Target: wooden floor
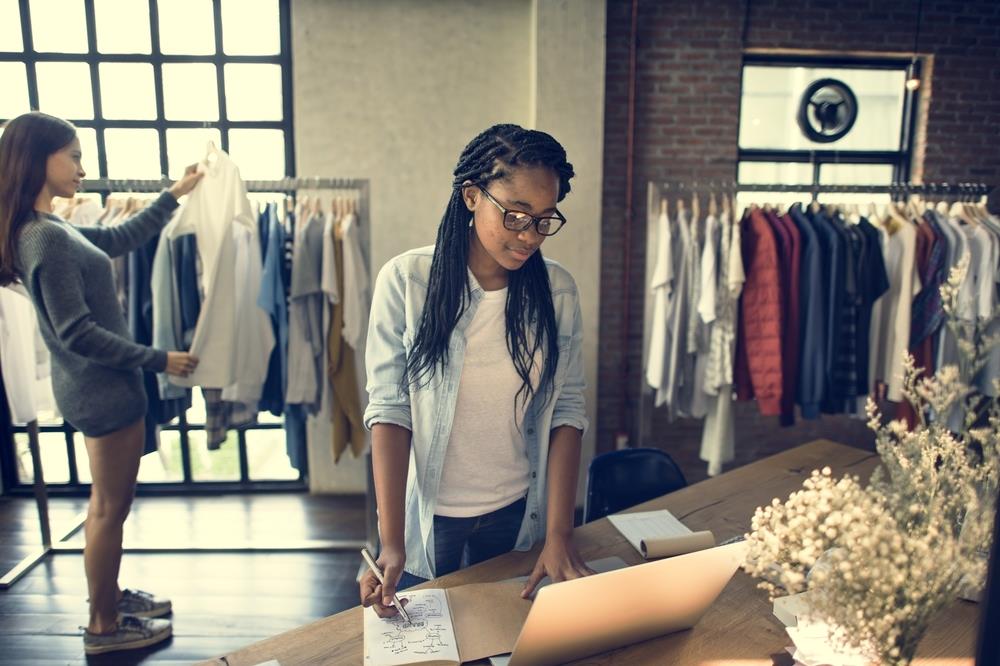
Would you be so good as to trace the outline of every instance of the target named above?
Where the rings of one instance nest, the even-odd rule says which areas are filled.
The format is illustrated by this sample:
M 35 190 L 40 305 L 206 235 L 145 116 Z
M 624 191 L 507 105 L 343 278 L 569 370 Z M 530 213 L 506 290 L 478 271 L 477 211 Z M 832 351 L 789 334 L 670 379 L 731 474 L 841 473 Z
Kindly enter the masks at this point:
M 122 561 L 121 585 L 138 587 L 172 599 L 174 637 L 160 647 L 87 659 L 84 655 L 80 626 L 87 622 L 86 588 L 81 555 L 65 553 L 51 555 L 10 589 L 0 592 L 0 666 L 72 664 L 186 664 L 219 654 L 356 605 L 359 558 L 355 553 L 299 553 L 179 554 L 127 553 Z M 242 542 L 251 540 L 364 539 L 364 498 L 273 495 L 138 499 L 124 531 L 126 543 L 138 545 L 151 541 L 197 542 L 201 540 Z M 0 498 L 0 567 L 4 573 L 40 542 L 34 500 Z M 87 505 L 83 499 L 51 500 L 53 534 L 60 531 Z M 82 533 L 72 539 L 82 542 Z

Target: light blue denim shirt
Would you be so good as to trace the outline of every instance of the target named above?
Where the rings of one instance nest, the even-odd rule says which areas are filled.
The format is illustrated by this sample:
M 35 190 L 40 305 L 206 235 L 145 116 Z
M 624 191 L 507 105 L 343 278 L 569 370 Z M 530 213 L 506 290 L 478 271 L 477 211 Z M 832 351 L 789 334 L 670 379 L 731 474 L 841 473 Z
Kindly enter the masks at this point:
M 363 420 L 367 429 L 378 423 L 394 424 L 412 431 L 405 505 L 406 571 L 422 578 L 434 578 L 434 549 L 433 520 L 446 449 L 449 442 L 464 359 L 465 333 L 485 292 L 469 271 L 472 301 L 458 321 L 450 341 L 448 366 L 422 387 L 404 392 L 399 388 L 425 303 L 434 246 L 409 251 L 389 261 L 381 270 L 375 284 L 367 342 L 366 362 L 369 403 Z M 524 431 L 531 476 L 524 519 L 514 549 L 526 551 L 545 536 L 546 482 L 549 436 L 553 428 L 566 425 L 585 431 L 588 425 L 583 391 L 585 387 L 582 353 L 582 324 L 577 287 L 571 275 L 556 262 L 546 259 L 555 313 L 560 351 L 552 398 L 546 402 L 541 394 L 529 404 Z

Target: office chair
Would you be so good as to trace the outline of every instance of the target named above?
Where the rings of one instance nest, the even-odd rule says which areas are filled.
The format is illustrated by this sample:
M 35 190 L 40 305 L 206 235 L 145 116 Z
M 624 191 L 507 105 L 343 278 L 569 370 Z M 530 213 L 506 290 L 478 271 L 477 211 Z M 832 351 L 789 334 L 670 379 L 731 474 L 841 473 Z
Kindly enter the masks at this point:
M 682 472 L 670 455 L 661 450 L 652 448 L 632 448 L 605 453 L 594 458 L 589 465 L 584 513 L 584 523 L 590 522 L 619 511 L 686 486 L 687 482 Z

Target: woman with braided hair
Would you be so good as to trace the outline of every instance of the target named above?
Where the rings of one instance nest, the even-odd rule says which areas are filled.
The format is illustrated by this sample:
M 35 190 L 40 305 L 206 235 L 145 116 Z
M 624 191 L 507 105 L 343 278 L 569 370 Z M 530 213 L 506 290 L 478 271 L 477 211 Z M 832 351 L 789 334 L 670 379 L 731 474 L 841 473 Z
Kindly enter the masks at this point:
M 385 573 L 384 586 L 368 571 L 360 581 L 362 603 L 386 618 L 397 613 L 390 603 L 397 590 L 516 549 L 525 551 L 544 539 L 543 548 L 522 594 L 528 598 L 544 575 L 559 581 L 591 574 L 571 540 L 582 432 L 587 426 L 583 399 L 582 327 L 576 283 L 561 265 L 543 258 L 539 246 L 567 224 L 556 206 L 569 192 L 573 169 L 562 146 L 549 134 L 504 123 L 485 130 L 464 148 L 454 173 L 452 194 L 438 229 L 436 245 L 401 254 L 382 267 L 375 286 L 366 353 L 369 400 L 364 426 L 370 428 L 381 547 L 378 563 Z

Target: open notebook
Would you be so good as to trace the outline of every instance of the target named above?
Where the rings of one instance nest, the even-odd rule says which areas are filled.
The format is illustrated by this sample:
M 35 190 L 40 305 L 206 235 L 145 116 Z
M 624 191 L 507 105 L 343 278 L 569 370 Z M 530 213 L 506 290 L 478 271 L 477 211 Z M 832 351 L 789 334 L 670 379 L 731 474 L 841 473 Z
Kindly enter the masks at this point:
M 445 589 L 407 590 L 399 595 L 409 600 L 405 608 L 412 618 L 409 625 L 400 617 L 387 620 L 379 618 L 371 608 L 364 609 L 365 666 L 381 666 L 457 664 L 511 652 L 526 620 L 532 601 L 519 598 L 527 576 L 495 583 L 472 584 Z M 626 567 L 626 562 L 616 556 L 586 562 L 595 572 L 602 573 Z M 537 587 L 536 592 L 551 584 L 550 578 L 544 577 Z
M 394 666 L 414 664 L 431 665 L 459 664 L 511 651 L 531 607 L 531 601 L 519 597 L 524 584 L 518 582 L 472 584 L 446 589 L 413 590 L 400 594 L 409 600 L 406 609 L 412 620 L 408 623 L 398 616 L 389 620 L 382 619 L 370 608 L 364 609 L 365 661 L 366 666 Z

